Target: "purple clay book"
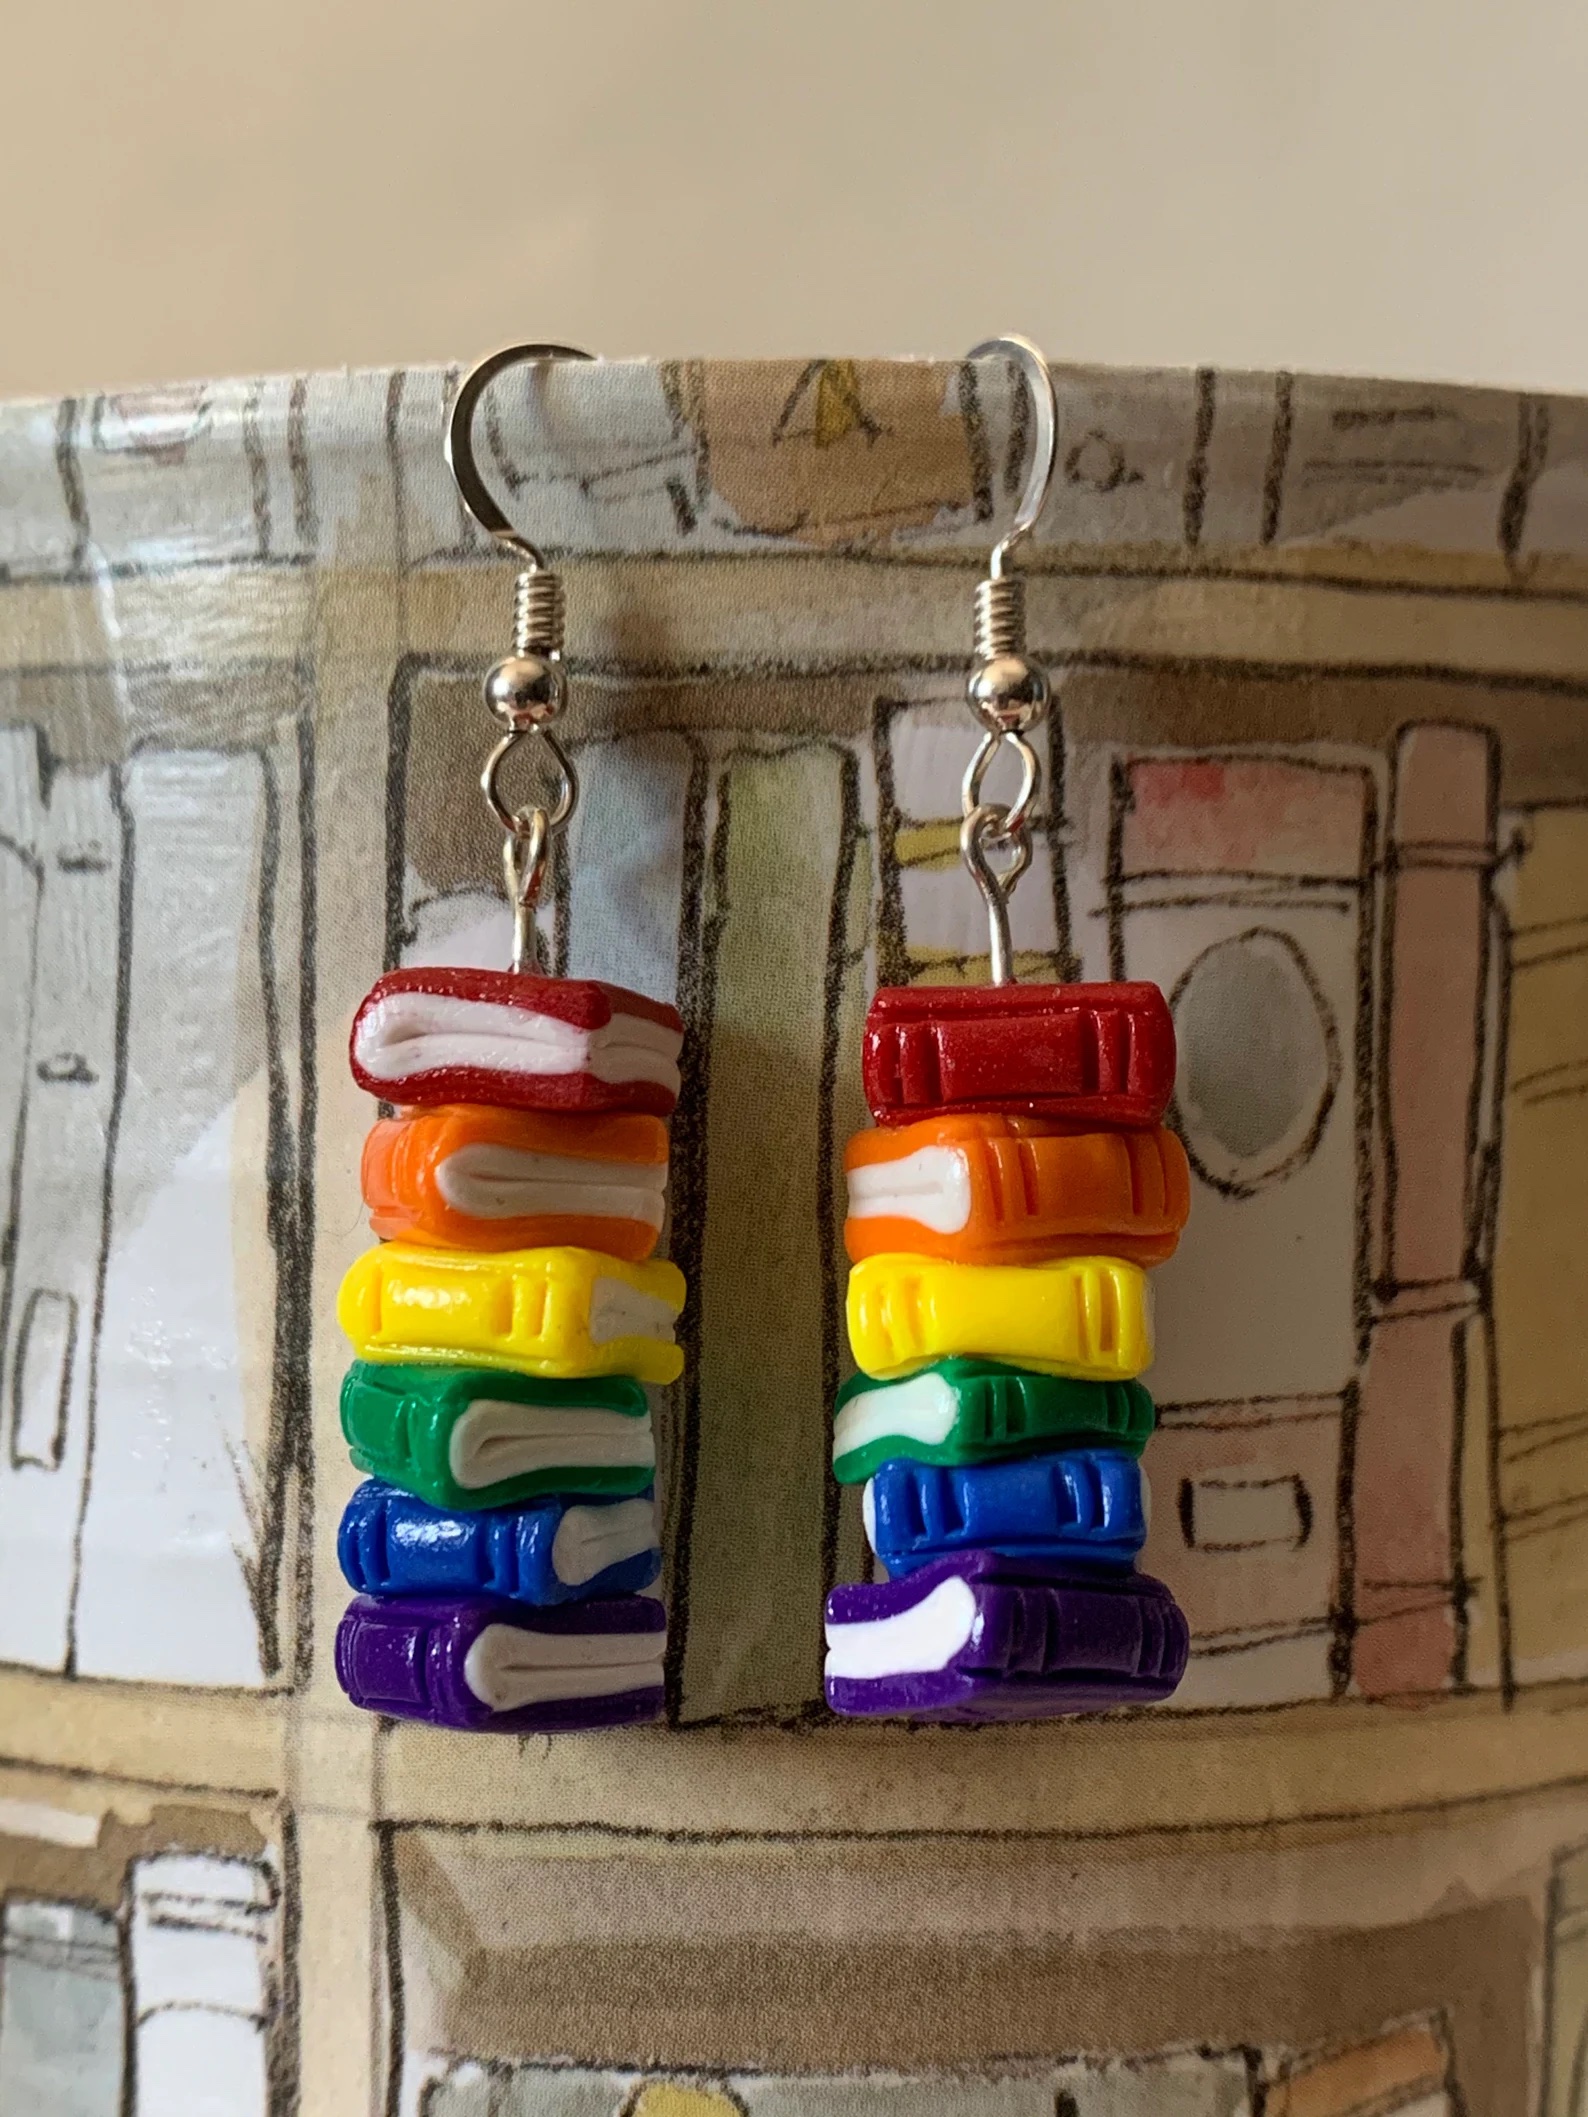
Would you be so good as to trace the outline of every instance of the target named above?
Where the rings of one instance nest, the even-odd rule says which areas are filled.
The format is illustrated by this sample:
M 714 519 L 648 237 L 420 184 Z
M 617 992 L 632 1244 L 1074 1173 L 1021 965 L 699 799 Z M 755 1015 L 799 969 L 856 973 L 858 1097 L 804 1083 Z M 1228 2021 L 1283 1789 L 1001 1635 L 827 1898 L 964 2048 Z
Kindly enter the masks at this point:
M 969 1722 L 1031 1720 L 1159 1701 L 1173 1693 L 1185 1670 L 1189 1641 L 1187 1622 L 1166 1586 L 1146 1574 L 1088 1574 L 1076 1567 L 1009 1559 L 984 1550 L 941 1559 L 895 1581 L 836 1587 L 828 1597 L 825 1695 L 836 1714 Z
M 538 1610 L 484 1596 L 358 1598 L 349 1606 L 337 1630 L 335 1657 L 338 1679 L 352 1703 L 371 1711 L 458 1729 L 518 1733 L 581 1731 L 653 1721 L 662 1711 L 665 1610 L 657 1599 L 633 1594 Z

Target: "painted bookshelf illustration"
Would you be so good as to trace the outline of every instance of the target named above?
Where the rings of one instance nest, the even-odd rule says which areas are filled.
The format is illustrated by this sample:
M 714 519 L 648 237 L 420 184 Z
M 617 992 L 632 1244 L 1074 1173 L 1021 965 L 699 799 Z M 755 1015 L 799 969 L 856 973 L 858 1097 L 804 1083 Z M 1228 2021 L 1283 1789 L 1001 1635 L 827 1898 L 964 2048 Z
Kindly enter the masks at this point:
M 4 1371 L 9 1433 L 0 1468 L 0 1659 L 34 1668 L 134 1680 L 256 1686 L 283 1678 L 279 1560 L 302 1407 L 304 1203 L 297 1181 L 303 1111 L 301 876 L 296 877 L 296 781 L 305 757 L 290 726 L 269 750 L 140 750 L 122 765 L 71 768 L 29 729 L 5 730 L 0 880 L 11 993 L 0 1082 L 0 1150 L 11 1213 L 5 1292 Z M 240 1283 L 232 1258 L 240 1240 L 253 1268 Z
M 755 2117 L 761 2112 L 790 2113 L 790 2117 L 857 2117 L 860 2112 L 891 2111 L 902 2117 L 1083 2117 L 1102 2110 L 1119 2117 L 1247 2117 L 1254 2111 L 1315 2112 L 1318 2117 L 1365 2117 L 1384 2110 L 1424 2117 L 1455 2117 L 1459 2096 L 1440 2022 L 1427 2018 L 1388 2026 L 1383 2034 L 1351 2047 L 1300 2054 L 1254 2051 L 1168 2053 L 1143 2062 L 1083 2060 L 983 2077 L 919 2077 L 880 2073 L 827 2076 L 729 2075 L 716 2078 L 631 2075 L 574 2068 L 494 2068 L 468 2064 L 428 2084 L 417 2106 L 423 2117 L 621 2117 Z
M 0 2117 L 255 2117 L 368 2109 L 382 2117 L 843 2117 L 848 2110 L 1186 2117 L 1576 2117 L 1587 2108 L 1588 1332 L 1577 1238 L 1588 1153 L 1588 410 L 1564 401 L 1271 376 L 1059 374 L 1062 476 L 1030 566 L 1033 633 L 1059 678 L 1036 859 L 1013 904 L 1021 976 L 1156 979 L 1178 1022 L 1178 1127 L 1196 1176 L 1191 1232 L 1161 1282 L 1151 1566 L 1192 1618 L 1192 1671 L 1169 1708 L 1031 1732 L 845 1730 L 820 1705 L 822 1593 L 868 1564 L 858 1511 L 828 1478 L 826 1406 L 842 1376 L 841 1144 L 860 1125 L 858 1040 L 873 984 L 979 976 L 985 927 L 957 865 L 965 585 L 1018 481 L 1028 437 L 1002 377 L 963 366 L 835 361 L 603 366 L 551 390 L 517 377 L 487 423 L 491 474 L 567 559 L 582 809 L 544 917 L 551 956 L 677 1003 L 696 1054 L 674 1129 L 668 1248 L 692 1284 L 685 1381 L 657 1402 L 669 1599 L 668 1726 L 601 1743 L 469 1743 L 348 1712 L 325 1651 L 342 1599 L 333 1528 L 354 1480 L 336 1429 L 335 1279 L 361 1245 L 356 1146 L 367 1117 L 341 1060 L 350 1006 L 387 964 L 503 959 L 494 834 L 472 784 L 509 583 L 458 509 L 436 445 L 455 370 L 284 379 L 0 411 L 0 935 L 13 1001 L 0 1023 Z
M 1503 1094 L 1494 1051 L 1505 1035 L 1501 833 L 1516 873 L 1525 815 L 1498 812 L 1495 731 L 1457 718 L 1391 725 L 1380 749 L 1310 744 L 1129 752 L 1093 744 L 1049 763 L 1070 795 L 1015 906 L 1015 943 L 1026 975 L 1149 976 L 1172 996 L 1182 1050 L 1179 1116 L 1197 1178 L 1194 1226 L 1161 1283 L 1159 1500 L 1149 1560 L 1194 1612 L 1195 1660 L 1181 1709 L 1510 1684 L 1509 1493 L 1490 1490 L 1480 1388 L 1529 1363 L 1525 1342 L 1497 1346 L 1493 1280 Z M 877 700 L 870 742 L 652 734 L 610 737 L 581 753 L 594 793 L 587 846 L 607 819 L 625 858 L 562 908 L 557 943 L 572 962 L 609 961 L 657 902 L 678 906 L 644 965 L 658 991 L 710 993 L 712 1061 L 702 1126 L 706 1169 L 746 1171 L 674 1222 L 703 1285 L 699 1381 L 674 1451 L 674 1506 L 690 1515 L 687 1661 L 707 1673 L 677 1701 L 685 1724 L 729 1710 L 797 1711 L 818 1697 L 819 1636 L 791 1639 L 778 1611 L 792 1570 L 819 1584 L 857 1554 L 823 1510 L 824 1460 L 807 1404 L 839 1358 L 830 1178 L 818 1167 L 790 1201 L 808 1253 L 756 1209 L 750 1170 L 767 1149 L 767 1117 L 748 1090 L 760 1057 L 740 1023 L 802 1057 L 780 1095 L 784 1168 L 797 1169 L 800 1141 L 840 1137 L 838 1051 L 854 1046 L 872 964 L 887 981 L 973 974 L 979 909 L 962 886 L 946 798 L 963 735 L 956 705 Z M 616 790 L 629 785 L 669 804 L 662 860 L 633 832 Z M 450 676 L 434 676 L 405 707 L 458 740 Z M 475 876 L 455 901 L 501 945 L 481 848 Z M 771 1378 L 758 1358 L 775 1311 L 789 1318 L 792 1359 Z M 780 1561 L 746 1560 L 730 1528 L 762 1494 L 752 1544 Z M 765 947 L 766 928 L 810 937 L 799 964 Z M 443 900 L 420 872 L 413 946 Z M 467 825 L 420 826 L 455 848 Z M 799 819 L 797 848 L 777 833 L 777 818 Z

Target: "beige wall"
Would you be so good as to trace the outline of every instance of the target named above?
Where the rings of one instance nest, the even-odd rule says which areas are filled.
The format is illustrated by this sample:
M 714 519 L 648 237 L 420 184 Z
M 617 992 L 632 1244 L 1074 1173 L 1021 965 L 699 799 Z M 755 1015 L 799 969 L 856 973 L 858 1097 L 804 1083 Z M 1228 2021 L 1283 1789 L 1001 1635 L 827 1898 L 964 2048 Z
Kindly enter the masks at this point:
M 1021 327 L 1072 360 L 1298 366 L 1588 389 L 1588 281 L 1578 257 L 1588 210 L 1588 12 L 1573 0 L 908 0 L 260 0 L 10 0 L 0 50 L 6 116 L 0 132 L 0 396 L 222 373 L 469 356 L 511 336 L 566 336 L 607 352 L 956 351 L 987 331 Z

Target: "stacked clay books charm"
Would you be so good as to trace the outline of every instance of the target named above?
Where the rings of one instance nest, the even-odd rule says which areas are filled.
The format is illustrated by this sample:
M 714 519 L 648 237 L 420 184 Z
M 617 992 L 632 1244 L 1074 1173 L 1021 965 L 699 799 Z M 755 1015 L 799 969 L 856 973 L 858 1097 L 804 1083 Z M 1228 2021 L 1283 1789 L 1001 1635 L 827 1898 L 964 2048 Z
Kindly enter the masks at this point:
M 869 1012 L 863 1047 L 864 1086 L 877 1129 L 856 1135 L 846 1151 L 849 1339 L 860 1372 L 839 1391 L 832 1442 L 835 1477 L 863 1485 L 863 1525 L 886 1579 L 834 1588 L 827 1601 L 825 1694 L 835 1713 L 974 1722 L 1031 1719 L 1159 1701 L 1174 1691 L 1186 1667 L 1189 1628 L 1167 1587 L 1134 1569 L 1147 1532 L 1147 1493 L 1138 1459 L 1154 1425 L 1154 1406 L 1138 1378 L 1153 1356 L 1148 1270 L 1171 1256 L 1189 1212 L 1189 1166 L 1180 1141 L 1162 1124 L 1173 1093 L 1176 1037 L 1164 995 L 1151 984 L 1015 984 L 1008 902 L 1031 857 L 1030 821 L 1041 786 L 1041 761 L 1027 738 L 1049 709 L 1047 676 L 1024 652 L 1023 581 L 1003 570 L 1010 549 L 1035 524 L 1053 472 L 1057 423 L 1051 378 L 1036 348 L 1010 338 L 982 348 L 1012 355 L 1030 389 L 1036 450 L 1018 515 L 976 593 L 976 655 L 967 693 L 983 734 L 963 779 L 961 853 L 988 911 L 990 985 L 879 989 Z M 1005 749 L 1020 772 L 1014 800 L 995 803 L 983 791 L 992 764 Z
M 864 1486 L 864 1528 L 887 1581 L 836 1588 L 828 1599 L 826 1697 L 835 1712 L 968 1720 L 1035 1718 L 1165 1698 L 1184 1674 L 1186 1623 L 1165 1587 L 1133 1569 L 1148 1527 L 1140 1454 L 1154 1426 L 1153 1404 L 1137 1378 L 1153 1357 L 1147 1268 L 1170 1255 L 1188 1213 L 1190 1172 L 1179 1140 L 1161 1125 L 1175 1071 L 1173 1023 L 1154 985 L 1097 985 L 883 990 L 875 996 L 865 1035 L 865 1082 L 878 1129 L 856 1135 L 847 1149 L 850 1340 L 860 1371 L 839 1393 L 833 1443 L 835 1476 Z
M 512 969 L 401 968 L 379 979 L 354 1018 L 350 1058 L 357 1084 L 396 1110 L 374 1123 L 362 1159 L 362 1193 L 379 1246 L 354 1262 L 341 1287 L 338 1317 L 357 1354 L 341 1391 L 342 1426 L 356 1466 L 367 1474 L 343 1514 L 337 1556 L 356 1597 L 337 1630 L 336 1671 L 347 1696 L 362 1708 L 454 1728 L 528 1733 L 612 1728 L 656 1719 L 664 1704 L 665 1611 L 653 1588 L 661 1569 L 654 1491 L 656 1456 L 646 1385 L 675 1381 L 683 1365 L 674 1330 L 686 1293 L 678 1268 L 653 1256 L 664 1221 L 669 1117 L 678 1099 L 683 1022 L 673 1007 L 606 983 L 542 975 L 534 917 L 553 840 L 577 802 L 577 775 L 550 727 L 562 705 L 561 587 L 535 550 L 509 528 L 475 473 L 469 432 L 481 391 L 506 366 L 567 350 L 526 346 L 492 357 L 466 378 L 453 408 L 448 454 L 464 500 L 484 527 L 529 560 L 518 584 L 515 654 L 486 677 L 486 703 L 505 725 L 481 783 L 505 835 L 502 859 L 515 926 Z M 552 760 L 558 783 L 544 805 L 511 807 L 500 789 L 501 766 L 523 740 Z
M 652 1486 L 656 1461 L 644 1381 L 671 1382 L 683 1364 L 672 1331 L 685 1291 L 676 1267 L 650 1258 L 663 1221 L 667 1144 L 664 1116 L 676 1100 L 682 1023 L 671 1008 L 595 983 L 447 969 L 395 971 L 379 981 L 354 1020 L 354 1077 L 398 1104 L 398 1116 L 376 1122 L 363 1155 L 363 1195 L 382 1245 L 356 1261 L 343 1283 L 338 1314 L 358 1356 L 343 1385 L 342 1424 L 356 1464 L 370 1475 L 347 1506 L 338 1543 L 343 1572 L 358 1594 L 337 1635 L 337 1672 L 356 1704 L 451 1726 L 521 1731 L 612 1726 L 654 1718 L 662 1706 L 663 1609 L 647 1590 L 661 1569 Z

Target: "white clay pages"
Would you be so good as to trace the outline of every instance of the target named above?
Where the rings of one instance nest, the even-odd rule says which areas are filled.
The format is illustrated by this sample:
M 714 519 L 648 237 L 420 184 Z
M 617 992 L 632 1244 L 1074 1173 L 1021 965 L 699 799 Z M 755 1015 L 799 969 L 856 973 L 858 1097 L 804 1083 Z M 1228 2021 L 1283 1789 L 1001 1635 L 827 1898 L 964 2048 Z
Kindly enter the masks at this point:
M 971 1640 L 977 1621 L 976 1595 L 967 1580 L 952 1575 L 930 1590 L 919 1602 L 893 1616 L 848 1624 L 827 1623 L 826 1632 L 828 1650 L 825 1669 L 826 1679 L 871 1680 L 938 1671 L 946 1667 Z
M 480 1219 L 504 1219 L 543 1215 L 586 1215 L 638 1221 L 659 1230 L 664 1219 L 667 1164 L 641 1165 L 535 1153 L 484 1142 L 466 1145 L 444 1159 L 437 1170 L 437 1184 L 446 1203 L 456 1211 Z
M 661 1685 L 666 1632 L 628 1633 L 574 1633 L 533 1631 L 516 1625 L 486 1625 L 465 1654 L 464 1683 L 479 1701 L 498 1713 L 565 1699 L 602 1697 Z
M 572 1506 L 565 1511 L 552 1543 L 552 1565 L 558 1579 L 569 1587 L 581 1586 L 608 1568 L 656 1547 L 655 1509 L 653 1500 L 636 1498 L 604 1507 Z
M 858 1393 L 839 1411 L 834 1423 L 833 1458 L 835 1464 L 877 1441 L 895 1438 L 925 1446 L 937 1446 L 950 1438 L 959 1409 L 954 1389 L 941 1374 L 925 1371 L 898 1383 Z
M 913 1220 L 934 1233 L 948 1235 L 963 1231 L 971 1216 L 972 1194 L 968 1159 L 961 1149 L 932 1144 L 895 1159 L 859 1166 L 848 1172 L 849 1216 L 858 1219 L 897 1217 Z
M 655 1467 L 655 1447 L 650 1417 L 589 1408 L 540 1406 L 490 1398 L 477 1399 L 454 1423 L 449 1440 L 449 1468 L 458 1485 L 474 1491 L 507 1479 L 563 1467 L 590 1469 Z
M 404 991 L 385 994 L 363 1016 L 357 1025 L 355 1059 L 367 1075 L 387 1083 L 454 1068 L 473 1068 L 502 1074 L 541 1077 L 586 1073 L 605 1084 L 655 1083 L 677 1093 L 682 1082 L 677 1062 L 682 1040 L 679 1032 L 637 1015 L 615 1014 L 605 1026 L 590 1031 L 528 1009 L 440 994 Z
M 674 1322 L 678 1312 L 670 1303 L 613 1278 L 596 1278 L 591 1294 L 588 1327 L 592 1342 L 598 1346 L 620 1339 L 637 1337 L 669 1343 L 674 1341 Z

